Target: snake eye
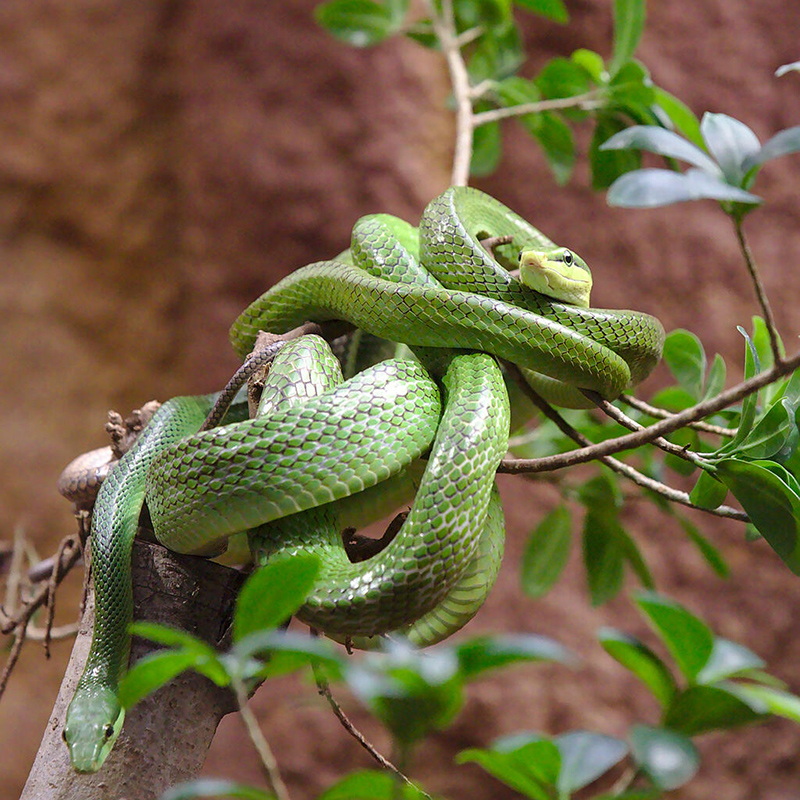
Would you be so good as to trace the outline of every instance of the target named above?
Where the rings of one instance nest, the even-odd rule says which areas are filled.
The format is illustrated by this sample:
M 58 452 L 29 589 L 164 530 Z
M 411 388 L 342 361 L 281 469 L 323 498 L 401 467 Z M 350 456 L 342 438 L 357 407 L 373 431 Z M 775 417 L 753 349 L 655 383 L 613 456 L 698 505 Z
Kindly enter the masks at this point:
M 564 250 L 563 255 L 563 261 L 566 266 L 572 266 L 574 260 L 573 253 L 568 250 Z
M 106 739 L 110 739 L 114 733 L 114 726 L 111 724 L 106 724 L 103 729 L 103 732 Z

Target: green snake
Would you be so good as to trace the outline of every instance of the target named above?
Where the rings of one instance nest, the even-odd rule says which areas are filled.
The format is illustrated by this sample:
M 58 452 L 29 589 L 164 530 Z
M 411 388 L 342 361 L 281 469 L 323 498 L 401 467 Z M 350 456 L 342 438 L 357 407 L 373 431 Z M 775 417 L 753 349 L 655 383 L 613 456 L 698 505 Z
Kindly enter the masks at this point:
M 502 548 L 502 515 L 494 486 L 494 472 L 508 445 L 508 399 L 498 358 L 517 364 L 543 394 L 565 405 L 583 405 L 582 388 L 612 399 L 648 375 L 660 358 L 664 333 L 659 321 L 643 313 L 588 308 L 589 268 L 572 252 L 559 247 L 496 200 L 474 189 L 452 188 L 428 204 L 418 229 L 383 214 L 363 218 L 354 228 L 351 248 L 334 261 L 317 262 L 295 271 L 251 304 L 231 327 L 230 340 L 240 357 L 249 354 L 260 330 L 280 335 L 308 321 L 345 320 L 366 334 L 411 346 L 415 357 L 381 360 L 343 381 L 321 341 L 309 336 L 281 349 L 268 376 L 258 415 L 198 433 L 214 397 L 181 397 L 165 403 L 102 484 L 94 507 L 91 535 L 97 613 L 90 654 L 67 715 L 64 735 L 76 770 L 97 771 L 113 746 L 125 718 L 116 691 L 128 658 L 131 613 L 130 554 L 142 505 L 146 500 L 157 539 L 176 552 L 212 555 L 247 535 L 256 561 L 301 548 L 319 551 L 323 564 L 320 580 L 298 616 L 334 637 L 369 637 L 400 630 L 422 645 L 443 638 L 471 618 L 493 581 Z M 408 488 L 418 488 L 410 513 L 389 546 L 365 561 L 351 564 L 341 542 L 341 527 L 375 513 L 383 494 L 403 497 Z M 496 236 L 514 237 L 490 252 L 479 241 Z

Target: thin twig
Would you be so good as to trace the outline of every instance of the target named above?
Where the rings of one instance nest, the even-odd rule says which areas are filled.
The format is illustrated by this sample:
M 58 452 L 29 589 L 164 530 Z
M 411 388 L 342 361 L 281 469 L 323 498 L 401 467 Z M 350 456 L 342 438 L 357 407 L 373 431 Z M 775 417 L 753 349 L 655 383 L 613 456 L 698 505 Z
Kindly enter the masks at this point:
M 14 642 L 3 670 L 0 676 L 0 698 L 2 698 L 10 676 L 17 662 L 26 638 L 26 632 L 28 619 L 18 624 L 14 631 Z
M 429 6 L 433 30 L 440 43 L 447 65 L 456 105 L 456 123 L 455 146 L 451 179 L 451 186 L 464 186 L 468 184 L 473 145 L 473 112 L 471 98 L 471 89 L 467 69 L 460 48 L 460 43 L 456 33 L 452 0 L 442 0 L 440 13 L 433 2 L 429 0 Z
M 240 681 L 235 680 L 233 684 L 235 692 L 238 708 L 248 734 L 259 756 L 271 789 L 279 800 L 291 800 L 287 788 L 281 776 L 276 759 L 259 726 L 254 714 L 247 704 L 248 699 L 246 689 Z
M 741 217 L 737 216 L 734 219 L 734 226 L 739 245 L 752 281 L 768 332 L 774 363 L 779 366 L 783 360 L 779 338 L 770 304 L 756 265 L 744 234 Z
M 654 406 L 632 395 L 622 394 L 619 399 L 628 405 L 648 415 L 657 419 L 668 419 L 674 416 L 674 412 Z M 688 423 L 687 427 L 706 433 L 732 438 L 737 434 L 737 428 L 727 428 L 702 421 Z
M 550 471 L 589 462 L 598 458 L 638 447 L 648 443 L 655 437 L 666 435 L 695 421 L 716 413 L 800 367 L 800 352 L 767 370 L 709 399 L 635 432 L 560 454 L 534 459 L 502 459 L 497 472 L 512 474 Z
M 413 785 L 409 778 L 389 760 L 380 753 L 355 726 L 333 696 L 328 683 L 315 665 L 313 671 L 316 684 L 320 695 L 325 697 L 333 712 L 343 727 L 369 754 L 382 768 L 392 773 L 409 785 Z
M 602 108 L 606 103 L 596 90 L 565 98 L 557 98 L 521 104 L 484 111 L 474 114 L 472 118 L 472 126 L 476 127 L 509 118 L 548 111 L 576 108 L 587 110 Z
M 638 485 L 657 493 L 669 500 L 713 515 L 748 522 L 749 518 L 743 512 L 728 506 L 720 506 L 715 509 L 707 509 L 694 505 L 687 493 L 669 486 L 645 475 L 629 465 L 608 455 L 597 458 L 615 472 L 624 476 Z M 567 436 L 583 446 L 591 445 L 591 441 L 574 428 L 551 406 L 540 397 L 526 382 L 517 368 L 510 365 L 509 370 L 515 380 L 533 403 Z

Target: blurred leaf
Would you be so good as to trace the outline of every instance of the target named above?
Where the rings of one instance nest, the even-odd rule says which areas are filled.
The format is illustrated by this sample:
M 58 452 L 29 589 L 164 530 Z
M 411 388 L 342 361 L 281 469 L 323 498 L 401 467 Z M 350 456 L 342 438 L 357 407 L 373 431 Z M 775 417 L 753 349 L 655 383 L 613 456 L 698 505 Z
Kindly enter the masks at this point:
M 316 800 L 421 800 L 428 797 L 423 791 L 415 786 L 404 784 L 398 787 L 397 778 L 388 772 L 375 770 L 363 770 L 346 775 L 320 795 Z
M 248 661 L 257 657 L 271 657 L 268 663 L 256 662 L 257 674 L 262 678 L 270 677 L 294 670 L 310 664 L 321 665 L 332 675 L 338 678 L 346 662 L 329 640 L 311 637 L 294 631 L 272 630 L 257 630 L 238 641 L 231 649 L 229 656 L 233 663 L 238 664 L 240 670 L 246 666 Z
M 746 173 L 755 166 L 759 166 L 770 160 L 800 151 L 800 125 L 781 131 L 767 141 L 759 151 L 744 160 L 742 168 Z
M 756 205 L 762 202 L 761 198 L 727 183 L 705 172 L 695 169 L 690 169 L 684 173 L 649 168 L 633 171 L 619 177 L 608 190 L 607 202 L 613 206 L 636 208 L 651 208 L 681 202 L 704 199 L 710 199 Z
M 560 795 L 570 795 L 593 782 L 622 760 L 628 754 L 628 747 L 625 742 L 610 736 L 584 731 L 572 731 L 557 737 L 555 743 L 561 755 L 561 767 L 558 777 L 557 785 Z
M 596 125 L 590 146 L 589 154 L 592 177 L 592 187 L 596 190 L 604 190 L 614 183 L 619 177 L 641 166 L 641 153 L 630 150 L 605 150 L 602 146 L 615 134 L 627 128 L 629 124 L 617 114 L 601 113 L 596 114 Z
M 604 471 L 581 485 L 578 492 L 578 497 L 580 501 L 588 510 L 598 514 L 603 514 L 609 516 L 616 516 L 623 503 L 622 494 L 616 478 L 610 475 L 608 471 Z
M 675 128 L 689 141 L 700 148 L 705 148 L 700 130 L 699 121 L 692 111 L 678 98 L 659 87 L 655 87 L 655 103 L 664 111 Z
M 658 788 L 667 791 L 678 788 L 688 782 L 696 773 L 699 767 L 699 754 L 690 739 L 675 731 L 643 725 L 634 725 L 630 734 L 633 757 L 636 762 Z
M 601 150 L 617 150 L 634 149 L 643 150 L 667 157 L 684 161 L 697 167 L 710 176 L 722 176 L 721 170 L 713 160 L 700 148 L 673 132 L 656 126 L 648 126 L 636 125 L 620 131 L 603 143 Z
M 484 80 L 501 80 L 514 74 L 524 60 L 524 53 L 518 28 L 510 22 L 496 27 L 491 27 L 483 33 L 476 42 L 468 61 L 468 70 L 472 81 L 476 84 Z M 486 27 L 486 22 L 483 18 L 478 24 L 482 27 Z
M 568 508 L 564 505 L 560 505 L 544 518 L 530 536 L 522 556 L 521 571 L 521 580 L 523 591 L 532 598 L 541 597 L 555 584 L 567 564 L 571 547 L 571 518 Z
M 529 129 L 541 146 L 558 185 L 563 185 L 567 183 L 571 175 L 575 160 L 575 149 L 571 129 L 561 118 L 554 114 L 545 112 L 538 115 L 537 124 Z
M 161 796 L 160 800 L 193 800 L 193 798 L 225 797 L 243 800 L 274 800 L 274 795 L 259 789 L 232 781 L 223 779 L 209 779 L 205 778 L 183 783 L 168 790 Z
M 667 710 L 663 722 L 665 726 L 690 736 L 718 729 L 726 729 L 753 722 L 763 719 L 765 713 L 753 710 L 750 704 L 744 701 L 730 691 L 719 686 L 696 685 L 679 694 Z
M 728 578 L 730 571 L 728 566 L 720 552 L 702 535 L 695 525 L 679 513 L 676 517 L 684 531 L 697 548 L 701 555 L 719 577 Z
M 315 7 L 314 13 L 317 22 L 335 37 L 355 47 L 367 47 L 381 42 L 396 30 L 397 23 L 389 9 L 372 0 L 329 0 Z
M 496 778 L 532 800 L 552 800 L 554 787 L 558 779 L 561 763 L 561 757 L 558 749 L 552 741 L 532 735 L 518 735 L 497 741 L 491 749 L 472 748 L 459 753 L 455 761 L 460 764 L 471 762 L 476 763 Z
M 655 100 L 655 94 L 649 73 L 641 63 L 635 60 L 630 60 L 621 66 L 609 83 L 609 90 L 614 103 L 624 107 L 633 107 L 640 106 L 649 110 Z
M 727 180 L 734 186 L 741 186 L 746 172 L 744 165 L 747 160 L 755 156 L 761 149 L 760 143 L 754 132 L 746 125 L 740 121 L 724 114 L 717 114 L 706 112 L 701 120 L 700 127 L 703 138 L 709 151 L 717 162 Z
M 672 600 L 651 592 L 642 591 L 637 594 L 636 603 L 649 619 L 655 631 L 659 635 L 680 669 L 690 683 L 694 682 L 698 674 L 710 657 L 713 647 L 713 634 L 703 621 Z
M 611 628 L 602 628 L 598 633 L 598 639 L 606 652 L 640 679 L 648 688 L 662 706 L 667 706 L 671 701 L 677 689 L 674 679 L 664 662 L 646 645 L 636 638 Z
M 617 595 L 622 586 L 624 575 L 624 555 L 617 536 L 618 527 L 613 519 L 604 514 L 589 510 L 585 517 L 583 529 L 583 554 L 592 606 L 598 606 L 612 599 Z
M 578 64 L 597 85 L 604 83 L 608 76 L 607 75 L 603 58 L 596 52 L 586 49 L 578 49 L 571 54 L 571 60 Z
M 575 657 L 565 648 L 557 642 L 549 638 L 533 634 L 487 636 L 472 638 L 456 646 L 455 652 L 458 660 L 461 675 L 464 680 L 470 680 L 488 670 L 508 666 L 515 663 L 537 661 L 549 661 L 570 664 L 575 663 Z
M 614 0 L 614 17 L 613 54 L 609 66 L 609 71 L 612 76 L 617 73 L 621 66 L 631 58 L 639 42 L 643 31 L 645 18 L 645 0 Z
M 754 525 L 774 550 L 794 573 L 800 575 L 800 497 L 774 472 L 755 462 L 746 462 L 731 458 L 716 463 L 717 475 L 727 486 L 740 503 Z
M 696 335 L 685 329 L 677 329 L 672 331 L 666 336 L 663 352 L 663 358 L 668 368 L 679 384 L 683 388 L 695 399 L 699 399 L 702 393 L 706 370 L 706 356 L 702 343 Z
M 783 717 L 791 720 L 800 723 L 800 697 L 793 694 L 761 685 L 738 683 L 734 684 L 726 683 L 725 687 L 752 706 L 754 711 L 761 711 Z
M 795 71 L 800 71 L 800 61 L 788 63 L 779 67 L 775 72 L 775 77 L 780 77 L 790 72 Z
M 551 99 L 567 98 L 583 94 L 589 90 L 590 86 L 586 73 L 580 66 L 573 61 L 559 57 L 550 60 L 542 69 L 534 81 L 544 98 Z
M 764 661 L 745 646 L 723 638 L 715 637 L 713 649 L 708 661 L 698 675 L 696 680 L 701 684 L 710 684 L 752 670 L 762 669 L 765 665 Z
M 562 0 L 514 0 L 515 5 L 558 23 L 565 24 L 569 21 L 569 16 L 566 8 Z
M 319 557 L 309 554 L 298 554 L 271 560 L 267 565 L 256 570 L 248 579 L 240 591 L 237 601 L 233 624 L 233 641 L 237 642 L 255 631 L 274 628 L 286 622 L 303 604 L 314 585 L 320 566 Z
M 216 652 L 212 647 L 201 639 L 185 631 L 173 627 L 146 621 L 138 621 L 131 624 L 129 628 L 131 635 L 139 637 L 167 647 L 182 648 L 215 654 Z
M 699 508 L 708 509 L 714 509 L 720 506 L 724 501 L 727 495 L 728 490 L 727 486 L 714 477 L 712 473 L 701 469 L 698 479 L 689 496 L 692 503 Z
M 502 143 L 500 126 L 498 122 L 490 122 L 474 129 L 473 150 L 470 168 L 470 175 L 477 177 L 485 176 L 494 172 L 498 165 L 502 154 Z

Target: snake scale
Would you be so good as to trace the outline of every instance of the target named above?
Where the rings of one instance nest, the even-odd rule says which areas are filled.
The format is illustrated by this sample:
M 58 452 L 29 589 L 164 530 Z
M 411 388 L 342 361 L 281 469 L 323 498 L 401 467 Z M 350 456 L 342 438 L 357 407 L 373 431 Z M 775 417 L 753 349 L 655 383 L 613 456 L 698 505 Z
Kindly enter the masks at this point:
M 493 474 L 508 445 L 509 407 L 499 358 L 515 363 L 542 394 L 563 405 L 585 405 L 582 388 L 612 399 L 648 375 L 660 358 L 664 333 L 658 320 L 639 312 L 588 308 L 591 273 L 579 256 L 555 244 L 495 199 L 471 188 L 451 188 L 427 205 L 418 229 L 387 214 L 364 217 L 354 226 L 351 247 L 335 260 L 314 263 L 295 271 L 251 304 L 232 325 L 229 338 L 241 358 L 251 351 L 260 330 L 280 335 L 308 321 L 347 320 L 363 334 L 411 347 L 414 355 L 377 361 L 345 379 L 326 342 L 310 335 L 284 345 L 270 368 L 257 413 L 249 420 L 230 415 L 221 426 L 199 433 L 214 396 L 173 398 L 158 410 L 130 450 L 105 477 L 94 505 L 91 539 L 97 613 L 90 654 L 67 715 L 64 735 L 76 770 L 97 771 L 115 742 L 125 716 L 117 698 L 118 681 L 127 664 L 131 613 L 130 554 L 141 510 L 146 501 L 158 541 L 176 552 L 212 555 L 246 536 L 256 564 L 287 552 L 310 550 L 321 555 L 321 576 L 298 617 L 332 636 L 356 640 L 400 630 L 421 646 L 441 639 L 461 627 L 476 611 L 494 580 L 502 551 L 503 519 Z M 386 502 L 403 500 L 417 489 L 409 514 L 388 546 L 363 562 L 351 563 L 342 543 L 342 528 L 383 514 Z M 489 237 L 513 237 L 489 250 L 479 243 Z

